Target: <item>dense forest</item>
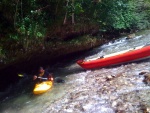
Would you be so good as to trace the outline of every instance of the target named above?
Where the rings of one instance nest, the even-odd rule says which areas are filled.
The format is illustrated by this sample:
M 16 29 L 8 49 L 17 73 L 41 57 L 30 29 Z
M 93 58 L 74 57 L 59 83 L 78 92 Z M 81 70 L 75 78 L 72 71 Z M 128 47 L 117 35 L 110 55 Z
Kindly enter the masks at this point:
M 134 32 L 138 30 L 149 29 L 150 27 L 150 0 L 1 0 L 0 3 L 0 57 L 0 66 L 10 63 L 26 56 L 28 56 L 27 59 L 44 51 L 49 49 L 53 54 L 50 54 L 57 56 L 58 52 L 62 52 L 63 49 L 72 47 L 76 48 L 76 45 L 81 45 L 81 48 L 86 42 L 88 45 L 88 41 L 97 41 L 97 39 L 113 38 L 116 36 L 122 35 L 125 33 L 129 33 Z

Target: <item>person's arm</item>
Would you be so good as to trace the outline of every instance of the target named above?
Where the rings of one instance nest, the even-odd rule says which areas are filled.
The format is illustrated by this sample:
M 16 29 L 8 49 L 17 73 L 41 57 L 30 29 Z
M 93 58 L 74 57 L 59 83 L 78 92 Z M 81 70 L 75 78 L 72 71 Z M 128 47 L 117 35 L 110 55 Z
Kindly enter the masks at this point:
M 54 79 L 53 78 L 53 74 L 51 73 L 50 72 L 48 76 L 48 80 L 49 80 L 53 81 Z
M 37 73 L 33 76 L 33 80 L 34 80 L 38 79 L 39 75 L 39 73 Z
M 33 80 L 36 80 L 37 79 L 37 75 L 34 75 L 33 78 Z

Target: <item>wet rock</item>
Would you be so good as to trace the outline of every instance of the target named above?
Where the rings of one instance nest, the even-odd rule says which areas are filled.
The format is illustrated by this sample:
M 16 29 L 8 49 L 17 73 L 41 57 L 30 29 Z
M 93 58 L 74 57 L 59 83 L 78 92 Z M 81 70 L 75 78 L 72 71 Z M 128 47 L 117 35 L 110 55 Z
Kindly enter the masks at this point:
M 127 113 L 123 110 L 116 110 L 116 113 Z
M 79 103 L 75 105 L 74 108 L 79 110 L 80 111 L 84 112 L 85 111 L 82 105 L 80 104 L 82 103 Z
M 135 38 L 136 35 L 133 33 L 134 34 L 129 34 L 126 39 L 130 39 Z
M 148 106 L 144 104 L 145 105 L 142 105 L 140 106 L 143 113 L 150 113 L 150 107 L 148 107 Z
M 146 111 L 149 113 L 150 113 L 150 107 L 147 107 Z
M 110 75 L 106 77 L 106 81 L 108 81 L 112 80 L 115 76 L 111 75 Z
M 143 82 L 147 84 L 148 85 L 150 85 L 150 74 L 148 74 L 144 76 L 144 78 Z
M 116 100 L 117 98 L 117 97 L 113 95 L 112 95 L 108 98 L 111 98 L 109 99 L 115 102 L 112 103 L 112 106 L 117 105 L 115 103 L 117 102 L 113 100 Z
M 115 100 L 112 104 L 112 107 L 116 107 L 117 106 L 117 102 Z
M 148 71 L 143 71 L 139 73 L 139 75 L 143 75 L 148 74 Z
M 116 77 L 125 76 L 121 73 L 120 73 L 116 75 Z
M 57 77 L 55 79 L 56 84 L 57 83 L 65 83 L 65 80 L 61 79 L 63 78 Z

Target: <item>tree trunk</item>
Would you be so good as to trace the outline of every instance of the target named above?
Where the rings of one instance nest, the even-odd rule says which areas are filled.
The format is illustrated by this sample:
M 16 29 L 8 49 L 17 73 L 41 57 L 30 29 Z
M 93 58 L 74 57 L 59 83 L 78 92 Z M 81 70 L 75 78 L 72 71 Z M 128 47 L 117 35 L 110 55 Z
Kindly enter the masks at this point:
M 73 10 L 72 15 L 72 24 L 75 24 L 75 20 L 74 13 L 75 8 L 74 7 L 74 0 L 72 0 L 72 12 Z
M 64 17 L 63 25 L 65 25 L 67 21 L 67 19 L 68 11 L 66 9 L 65 19 Z M 66 7 L 68 7 L 69 0 L 67 0 Z

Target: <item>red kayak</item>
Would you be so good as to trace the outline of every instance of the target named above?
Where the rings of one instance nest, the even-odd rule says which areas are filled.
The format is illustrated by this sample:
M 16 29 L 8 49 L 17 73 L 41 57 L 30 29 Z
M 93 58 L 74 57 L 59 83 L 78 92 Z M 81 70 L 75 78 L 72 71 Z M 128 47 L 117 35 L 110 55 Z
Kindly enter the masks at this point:
M 119 63 L 124 63 L 136 60 L 144 59 L 148 57 L 150 57 L 150 45 L 146 46 L 141 46 L 134 48 L 133 48 L 126 50 L 115 53 L 110 54 L 96 58 L 92 59 L 84 60 L 78 60 L 77 63 L 78 64 L 83 68 L 88 69 L 99 68 L 108 66 L 112 65 L 121 64 Z

